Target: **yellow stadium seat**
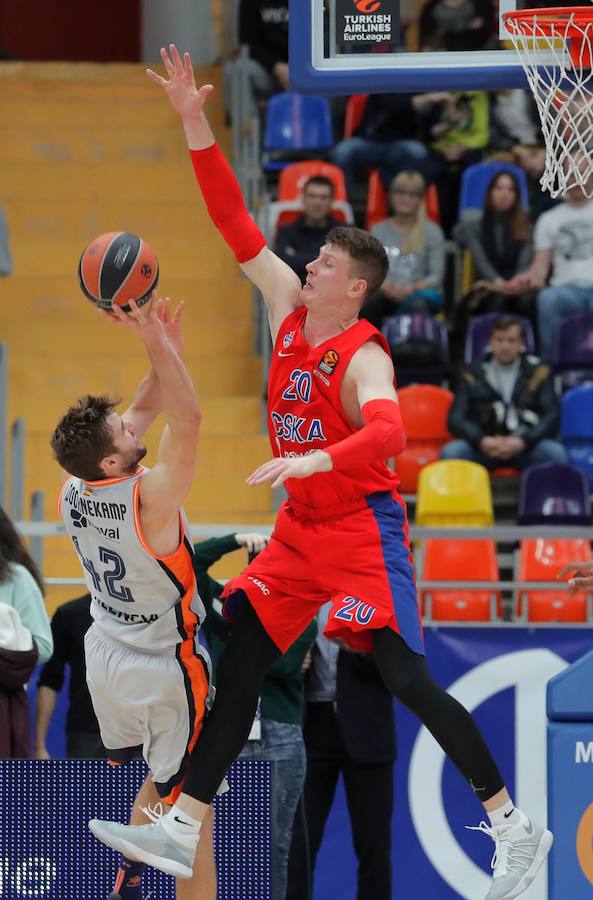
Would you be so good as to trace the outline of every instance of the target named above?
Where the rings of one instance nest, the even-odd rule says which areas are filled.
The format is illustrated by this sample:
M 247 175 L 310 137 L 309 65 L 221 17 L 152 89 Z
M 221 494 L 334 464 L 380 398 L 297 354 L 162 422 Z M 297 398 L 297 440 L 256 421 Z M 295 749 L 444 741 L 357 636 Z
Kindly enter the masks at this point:
M 475 463 L 459 460 L 437 461 L 424 467 L 420 473 L 418 485 L 418 497 L 416 513 L 416 524 L 421 526 L 444 527 L 479 527 L 493 524 L 494 519 L 489 475 L 484 467 Z

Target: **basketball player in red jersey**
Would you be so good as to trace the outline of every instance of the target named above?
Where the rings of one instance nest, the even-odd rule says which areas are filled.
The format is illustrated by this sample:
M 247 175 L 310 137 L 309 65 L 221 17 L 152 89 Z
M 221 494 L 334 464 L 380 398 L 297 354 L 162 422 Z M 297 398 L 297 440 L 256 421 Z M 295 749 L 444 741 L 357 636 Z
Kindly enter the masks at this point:
M 192 756 L 183 792 L 168 816 L 178 829 L 179 844 L 172 844 L 173 827 L 108 825 L 110 843 L 130 846 L 139 858 L 165 867 L 170 856 L 179 853 L 184 834 L 199 833 L 200 823 L 226 770 L 242 748 L 251 726 L 263 675 L 276 658 L 299 636 L 322 603 L 333 601 L 325 635 L 343 640 L 355 650 L 373 651 L 387 687 L 420 718 L 478 795 L 491 819 L 477 828 L 495 839 L 496 849 L 488 900 L 516 897 L 528 887 L 546 858 L 553 836 L 514 806 L 492 756 L 468 712 L 433 681 L 425 662 L 404 503 L 397 493 L 398 480 L 384 461 L 404 450 L 405 438 L 395 389 L 393 363 L 382 335 L 357 315 L 366 297 L 379 288 L 388 270 L 387 256 L 379 241 L 360 229 L 338 228 L 330 232 L 318 258 L 309 264 L 304 288 L 290 268 L 271 252 L 245 207 L 238 185 L 214 140 L 202 108 L 212 85 L 196 88 L 189 53 L 182 60 L 174 46 L 162 54 L 168 80 L 151 71 L 148 75 L 165 89 L 173 107 L 181 116 L 197 179 L 212 218 L 246 275 L 261 291 L 267 306 L 274 349 L 269 378 L 269 431 L 274 458 L 248 477 L 249 484 L 285 484 L 289 498 L 280 510 L 270 545 L 225 589 L 227 615 L 235 620 L 232 636 L 219 663 L 216 701 Z M 188 872 L 194 856 L 187 852 Z

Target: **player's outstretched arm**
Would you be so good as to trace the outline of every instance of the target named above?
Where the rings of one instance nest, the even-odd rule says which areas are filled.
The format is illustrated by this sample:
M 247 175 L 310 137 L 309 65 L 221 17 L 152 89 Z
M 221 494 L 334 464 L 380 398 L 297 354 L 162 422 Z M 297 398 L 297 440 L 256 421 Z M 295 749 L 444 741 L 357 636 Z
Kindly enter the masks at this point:
M 148 76 L 165 90 L 172 106 L 181 117 L 196 176 L 212 220 L 233 252 L 243 271 L 262 293 L 268 310 L 271 331 L 274 339 L 283 320 L 300 304 L 301 286 L 298 276 L 266 246 L 265 238 L 249 214 L 244 202 L 238 182 L 215 141 L 204 111 L 205 101 L 214 86 L 207 84 L 197 88 L 189 53 L 185 53 L 182 59 L 175 45 L 170 45 L 169 50 L 162 49 L 161 54 L 168 78 L 164 78 L 149 68 Z
M 162 410 L 162 399 L 159 381 L 155 371 L 152 368 L 139 384 L 131 404 L 122 416 L 123 420 L 132 424 L 137 438 L 141 438 L 146 432 Z M 155 304 L 157 315 L 163 323 L 166 336 L 170 343 L 179 355 L 183 353 L 184 343 L 181 322 L 184 305 L 182 300 L 174 310 L 170 298 L 159 299 L 155 290 L 152 296 L 151 303 Z
M 164 324 L 157 311 L 158 304 L 154 304 L 146 315 L 142 314 L 135 303 L 130 302 L 131 312 L 127 314 L 117 309 L 113 315 L 123 326 L 136 333 L 144 343 L 159 383 L 163 413 L 167 422 L 159 446 L 156 465 L 142 478 L 140 485 L 140 516 L 143 529 L 150 542 L 152 536 L 158 537 L 169 528 L 175 538 L 180 507 L 188 493 L 195 469 L 197 442 L 201 420 L 201 411 L 189 373 L 177 352 L 167 337 Z

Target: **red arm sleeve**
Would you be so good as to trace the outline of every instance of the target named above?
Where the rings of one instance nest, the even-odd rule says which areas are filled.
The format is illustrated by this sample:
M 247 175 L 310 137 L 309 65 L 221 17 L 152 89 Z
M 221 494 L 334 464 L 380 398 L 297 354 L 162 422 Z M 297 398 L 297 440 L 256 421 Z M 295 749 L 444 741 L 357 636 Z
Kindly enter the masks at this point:
M 348 469 L 367 463 L 382 461 L 388 458 L 397 456 L 405 449 L 406 439 L 399 405 L 396 401 L 385 399 L 367 401 L 361 408 L 361 411 L 365 424 L 357 433 L 333 445 L 326 451 L 332 459 L 334 469 Z
M 247 262 L 257 256 L 266 244 L 266 239 L 251 217 L 245 205 L 238 181 L 217 144 L 202 150 L 190 150 L 193 167 L 211 218 L 240 264 Z

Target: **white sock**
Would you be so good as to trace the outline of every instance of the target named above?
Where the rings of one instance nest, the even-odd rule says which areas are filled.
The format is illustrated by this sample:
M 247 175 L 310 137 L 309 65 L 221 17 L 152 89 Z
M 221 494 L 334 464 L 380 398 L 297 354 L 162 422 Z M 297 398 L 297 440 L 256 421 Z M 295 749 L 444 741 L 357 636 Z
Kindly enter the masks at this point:
M 488 812 L 488 816 L 493 827 L 504 825 L 515 825 L 523 823 L 524 818 L 519 810 L 515 806 L 511 799 L 505 805 Z
M 201 822 L 188 815 L 185 811 L 174 805 L 170 810 L 161 820 L 162 825 L 173 839 L 187 847 L 196 846 L 198 842 L 201 826 Z

